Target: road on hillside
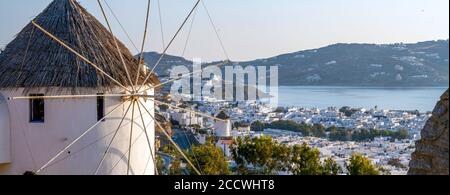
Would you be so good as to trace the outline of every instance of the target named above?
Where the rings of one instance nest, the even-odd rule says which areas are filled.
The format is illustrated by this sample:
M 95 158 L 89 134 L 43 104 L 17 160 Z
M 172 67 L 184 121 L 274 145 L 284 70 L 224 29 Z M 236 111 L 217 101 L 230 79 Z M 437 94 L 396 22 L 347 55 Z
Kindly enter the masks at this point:
M 190 150 L 193 144 L 194 145 L 198 145 L 198 141 L 195 138 L 194 134 L 189 131 L 188 131 L 181 129 L 173 129 L 174 133 L 173 138 L 175 142 L 179 145 L 181 149 L 186 150 Z

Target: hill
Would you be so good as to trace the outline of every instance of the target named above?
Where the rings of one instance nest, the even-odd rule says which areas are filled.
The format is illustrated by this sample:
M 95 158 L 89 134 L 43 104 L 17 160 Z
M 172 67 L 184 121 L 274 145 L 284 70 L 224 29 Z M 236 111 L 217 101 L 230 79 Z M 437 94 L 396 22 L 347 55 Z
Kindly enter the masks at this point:
M 372 86 L 401 87 L 424 86 L 448 86 L 449 78 L 449 44 L 448 40 L 441 40 L 437 41 L 429 41 L 410 44 L 385 44 L 381 45 L 373 44 L 336 44 L 317 49 L 301 51 L 277 56 L 270 58 L 244 62 L 234 62 L 243 66 L 251 65 L 256 66 L 279 66 L 279 73 L 280 85 L 336 86 Z M 192 62 L 183 58 L 169 55 L 165 57 L 161 64 L 156 71 L 160 76 L 167 75 L 169 69 L 175 65 L 187 65 L 192 66 Z M 153 66 L 160 54 L 151 52 L 145 54 L 147 63 Z

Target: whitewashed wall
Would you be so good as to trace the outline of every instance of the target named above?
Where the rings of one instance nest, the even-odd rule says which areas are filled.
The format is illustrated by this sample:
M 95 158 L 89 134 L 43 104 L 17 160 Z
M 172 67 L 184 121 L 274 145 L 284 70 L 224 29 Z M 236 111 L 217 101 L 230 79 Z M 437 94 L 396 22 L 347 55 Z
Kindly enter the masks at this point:
M 227 122 L 220 121 L 216 121 L 214 124 L 215 134 L 217 137 L 230 137 L 231 135 L 232 125 L 230 120 L 225 121 Z
M 29 100 L 7 100 L 11 121 L 11 130 L 12 162 L 8 164 L 0 164 L 0 174 L 22 174 L 26 171 L 35 171 L 43 165 L 62 149 L 79 136 L 87 129 L 97 122 L 97 113 L 96 98 L 85 98 L 87 99 L 45 100 L 45 124 L 29 123 Z M 62 157 L 58 158 L 57 163 L 40 173 L 54 175 L 92 175 L 100 161 L 129 104 L 122 106 L 90 133 L 67 151 Z M 127 173 L 128 151 L 130 137 L 131 117 L 131 108 L 101 169 L 99 174 L 118 175 L 123 175 Z M 135 114 L 131 160 L 131 174 L 142 175 L 153 175 L 155 170 L 150 156 L 150 152 L 138 109 L 136 106 Z M 148 114 L 144 114 L 144 118 L 153 148 L 155 140 L 154 127 L 154 122 Z M 122 102 L 118 97 L 107 97 L 105 101 L 105 115 Z M 6 97 L 22 96 L 22 90 L 15 91 L 0 91 Z M 154 105 L 152 101 L 146 101 L 146 107 L 154 113 Z M 147 94 L 154 94 L 150 90 Z M 94 90 L 91 94 L 97 94 Z
M 9 111 L 7 103 L 5 98 L 0 94 L 0 165 L 6 163 L 10 163 L 11 161 L 11 137 L 10 122 Z

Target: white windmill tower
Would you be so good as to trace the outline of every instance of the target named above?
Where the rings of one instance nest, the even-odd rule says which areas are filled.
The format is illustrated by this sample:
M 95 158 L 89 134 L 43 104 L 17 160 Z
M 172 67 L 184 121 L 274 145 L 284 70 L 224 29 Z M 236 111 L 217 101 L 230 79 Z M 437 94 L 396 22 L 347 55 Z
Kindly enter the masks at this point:
M 74 0 L 54 0 L 47 8 L 22 30 L 0 55 L 0 174 L 21 174 L 28 172 L 39 174 L 157 174 L 154 144 L 155 126 L 166 136 L 197 174 L 201 173 L 171 138 L 162 125 L 155 119 L 154 106 L 163 105 L 220 121 L 221 119 L 191 110 L 181 108 L 156 100 L 155 89 L 184 77 L 192 76 L 195 72 L 161 83 L 153 73 L 173 42 L 201 2 L 197 0 L 194 6 L 167 46 L 157 62 L 150 71 L 143 63 L 143 55 L 136 61 L 126 47 L 115 38 L 101 0 L 97 0 L 107 24 L 108 30 Z M 148 0 L 147 15 L 141 53 L 145 45 L 151 0 Z M 210 18 L 211 24 L 215 27 L 203 1 L 202 3 Z M 222 66 L 230 61 L 226 60 L 216 66 Z M 223 48 L 222 42 L 214 28 Z
M 178 108 L 172 105 L 156 100 L 155 89 L 178 79 L 174 79 L 161 84 L 153 73 L 171 44 L 201 1 L 197 2 L 151 71 L 142 63 L 143 59 L 135 60 L 127 48 L 114 37 L 111 27 L 100 0 L 98 2 L 106 21 L 108 28 L 103 27 L 99 22 L 74 0 L 54 0 L 47 8 L 22 30 L 0 55 L 0 174 L 22 174 L 29 171 L 39 174 L 157 174 L 154 144 L 156 126 L 162 131 L 194 170 L 200 173 L 155 119 L 154 105 L 163 105 Z M 147 28 L 151 0 L 148 0 L 146 24 Z M 207 117 L 208 115 L 185 109 L 183 110 Z M 145 29 L 141 53 L 145 44 L 146 31 Z M 195 73 L 180 76 L 189 76 Z
M 1 174 L 20 174 L 32 170 L 47 174 L 154 174 L 153 161 L 146 161 L 141 159 L 152 159 L 155 126 L 150 115 L 140 114 L 146 110 L 153 114 L 154 102 L 142 99 L 153 97 L 153 89 L 136 93 L 137 83 L 145 80 L 144 75 L 138 62 L 120 42 L 90 14 L 75 1 L 69 0 L 55 0 L 40 14 L 18 34 L 16 38 L 6 47 L 0 58 L 1 76 L 0 82 L 1 94 L 5 97 L 15 97 L 7 101 L 10 132 L 2 130 L 4 135 L 10 134 L 10 154 L 3 152 L 4 159 L 0 169 Z M 156 76 L 146 80 L 145 85 L 157 85 Z M 115 139 L 111 142 L 105 140 L 93 142 L 105 136 Z M 144 132 L 145 136 L 139 136 L 139 132 Z M 132 149 L 128 153 L 131 139 Z M 81 150 L 91 144 L 88 150 Z

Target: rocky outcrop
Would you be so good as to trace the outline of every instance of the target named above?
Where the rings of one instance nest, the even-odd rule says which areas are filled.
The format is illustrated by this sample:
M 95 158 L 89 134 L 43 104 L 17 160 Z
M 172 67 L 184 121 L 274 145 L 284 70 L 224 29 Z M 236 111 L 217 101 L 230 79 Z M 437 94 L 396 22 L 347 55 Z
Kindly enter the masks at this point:
M 422 139 L 416 143 L 416 152 L 413 153 L 411 162 L 410 163 L 410 169 L 408 174 L 413 175 L 449 175 L 449 91 L 447 90 L 438 103 L 434 111 L 432 116 L 422 131 Z

